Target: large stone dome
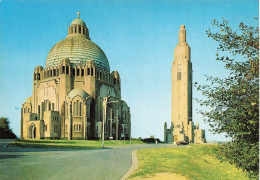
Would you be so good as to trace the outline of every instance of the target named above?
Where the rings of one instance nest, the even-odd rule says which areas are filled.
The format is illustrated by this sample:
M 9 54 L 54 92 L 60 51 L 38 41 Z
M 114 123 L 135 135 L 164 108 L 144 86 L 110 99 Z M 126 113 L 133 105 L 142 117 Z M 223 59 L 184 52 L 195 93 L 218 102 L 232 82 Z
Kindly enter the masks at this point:
M 77 65 L 85 64 L 89 60 L 93 60 L 94 64 L 95 62 L 96 67 L 103 69 L 110 72 L 110 68 L 108 60 L 105 54 L 100 47 L 90 40 L 88 33 L 88 30 L 84 21 L 78 18 L 78 19 L 73 20 L 69 28 L 67 38 L 60 41 L 56 44 L 53 47 L 50 51 L 47 57 L 46 62 L 46 68 L 55 66 L 59 65 L 63 58 L 68 58 L 72 64 Z

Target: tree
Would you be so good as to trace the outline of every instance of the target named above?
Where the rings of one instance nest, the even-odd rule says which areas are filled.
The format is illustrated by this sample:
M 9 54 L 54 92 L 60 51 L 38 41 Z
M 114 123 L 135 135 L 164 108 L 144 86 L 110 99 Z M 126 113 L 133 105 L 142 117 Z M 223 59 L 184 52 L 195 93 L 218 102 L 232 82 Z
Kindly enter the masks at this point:
M 12 139 L 17 138 L 15 134 L 12 131 L 9 126 L 10 123 L 8 119 L 4 117 L 0 117 L 0 139 Z
M 221 155 L 226 158 L 232 163 L 241 168 L 249 173 L 250 178 L 258 178 L 259 161 L 259 33 L 259 27 L 248 26 L 243 23 L 240 23 L 238 30 L 234 31 L 229 25 L 227 20 L 223 18 L 221 23 L 215 20 L 212 21 L 212 26 L 219 30 L 213 33 L 210 29 L 206 31 L 207 35 L 218 43 L 216 56 L 216 60 L 222 62 L 229 73 L 227 77 L 223 78 L 208 76 L 206 76 L 207 84 L 205 85 L 199 85 L 195 82 L 195 86 L 207 99 L 196 99 L 200 105 L 206 107 L 206 111 L 200 111 L 204 118 L 204 121 L 208 122 L 212 132 L 217 133 L 226 133 L 226 135 L 232 138 L 232 141 L 221 146 Z

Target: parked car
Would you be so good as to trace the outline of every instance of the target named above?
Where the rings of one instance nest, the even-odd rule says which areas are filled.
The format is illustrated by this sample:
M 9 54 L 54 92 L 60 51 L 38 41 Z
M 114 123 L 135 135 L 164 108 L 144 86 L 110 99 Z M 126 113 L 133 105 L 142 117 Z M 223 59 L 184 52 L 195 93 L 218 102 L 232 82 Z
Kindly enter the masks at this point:
M 175 143 L 179 146 L 180 145 L 188 145 L 189 143 L 185 141 L 179 141 Z

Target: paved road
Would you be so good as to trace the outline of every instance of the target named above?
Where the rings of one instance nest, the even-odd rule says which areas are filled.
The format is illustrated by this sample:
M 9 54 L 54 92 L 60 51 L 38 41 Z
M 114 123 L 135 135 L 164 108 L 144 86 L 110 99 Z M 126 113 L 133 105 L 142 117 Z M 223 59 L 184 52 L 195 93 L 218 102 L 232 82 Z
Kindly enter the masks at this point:
M 174 145 L 156 144 L 151 145 L 129 145 L 110 148 L 91 150 L 52 150 L 36 149 L 14 148 L 0 148 L 0 180 L 9 179 L 27 179 L 25 180 L 34 179 L 44 179 L 42 180 L 60 179 L 64 180 L 69 179 L 77 180 L 81 179 L 92 180 L 116 180 L 121 178 L 128 170 L 131 166 L 132 160 L 132 151 L 136 149 L 143 148 L 168 147 L 175 147 Z
M 11 142 L 15 140 L 13 139 L 0 139 L 0 150 L 4 148 L 6 146 Z

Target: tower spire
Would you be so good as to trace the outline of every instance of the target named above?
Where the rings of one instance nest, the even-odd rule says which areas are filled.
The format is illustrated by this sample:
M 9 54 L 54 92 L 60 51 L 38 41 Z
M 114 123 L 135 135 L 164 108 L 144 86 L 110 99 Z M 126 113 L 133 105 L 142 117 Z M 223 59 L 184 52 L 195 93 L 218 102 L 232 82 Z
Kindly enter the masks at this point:
M 179 43 L 184 42 L 186 42 L 186 32 L 185 25 L 181 25 L 180 27 L 179 34 Z
M 77 12 L 78 18 L 79 20 L 80 17 L 80 12 L 79 11 Z

